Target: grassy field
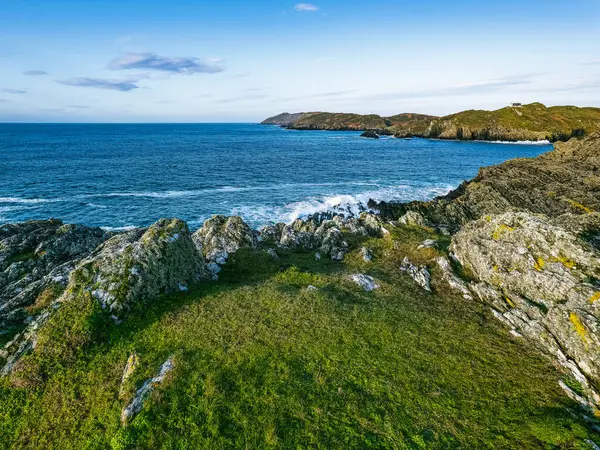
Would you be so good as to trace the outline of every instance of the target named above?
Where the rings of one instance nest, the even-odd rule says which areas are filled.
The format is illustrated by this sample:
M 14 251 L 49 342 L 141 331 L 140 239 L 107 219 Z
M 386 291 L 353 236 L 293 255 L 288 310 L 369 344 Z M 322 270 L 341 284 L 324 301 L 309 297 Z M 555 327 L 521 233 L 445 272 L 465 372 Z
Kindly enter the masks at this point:
M 121 326 L 106 326 L 98 342 L 69 358 L 34 353 L 29 359 L 29 365 L 52 365 L 52 371 L 36 378 L 20 373 L 0 381 L 0 448 L 54 448 L 151 448 L 188 449 L 340 448 L 345 449 L 464 448 L 553 449 L 590 448 L 586 425 L 568 411 L 578 409 L 558 388 L 559 373 L 524 342 L 509 335 L 483 307 L 451 294 L 444 285 L 433 284 L 436 294 L 426 294 L 397 268 L 405 254 L 417 263 L 430 263 L 437 251 L 430 249 L 416 250 L 417 244 L 433 234 L 419 228 L 396 228 L 386 239 L 353 239 L 352 250 L 343 263 L 314 259 L 314 253 L 282 252 L 276 261 L 262 250 L 242 250 L 225 267 L 219 282 L 199 285 L 189 292 L 168 296 L 135 312 Z M 126 428 L 120 424 L 120 411 L 144 380 L 155 375 L 162 363 L 173 354 L 176 367 L 162 386 L 154 392 L 140 414 Z M 346 279 L 352 273 L 370 273 L 382 287 L 368 294 Z M 138 353 L 142 364 L 122 390 L 120 385 L 122 372 L 130 353 Z M 365 263 L 358 253 L 361 244 L 374 250 L 373 263 Z M 308 284 L 320 288 L 316 291 L 307 291 Z

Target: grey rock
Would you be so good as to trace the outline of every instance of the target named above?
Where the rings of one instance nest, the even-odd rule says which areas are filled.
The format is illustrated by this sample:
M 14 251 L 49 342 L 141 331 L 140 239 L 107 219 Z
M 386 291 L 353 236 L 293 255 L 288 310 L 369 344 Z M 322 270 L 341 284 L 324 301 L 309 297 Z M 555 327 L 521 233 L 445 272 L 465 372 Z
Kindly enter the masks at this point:
M 128 405 L 122 410 L 121 417 L 121 421 L 123 425 L 127 425 L 141 410 L 149 395 L 159 386 L 163 383 L 166 377 L 174 368 L 174 363 L 172 358 L 169 358 L 161 367 L 159 373 L 154 377 L 145 381 L 141 388 L 137 390 L 134 398 L 129 405 Z
M 413 211 L 408 211 L 402 216 L 397 220 L 401 225 L 420 226 L 425 226 L 426 222 L 424 218 L 420 213 Z
M 429 239 L 424 241 L 416 248 L 420 249 L 429 248 L 437 248 L 437 241 L 432 239 Z
M 363 274 L 355 274 L 350 276 L 350 279 L 366 291 L 369 292 L 374 290 L 380 288 L 380 285 L 375 281 L 373 277 Z
M 413 264 L 405 257 L 401 263 L 400 270 L 407 273 L 416 283 L 426 291 L 431 292 L 430 282 L 431 280 L 431 276 L 428 270 L 425 266 L 417 266 Z
M 328 228 L 324 235 L 320 249 L 320 252 L 330 255 L 332 260 L 343 260 L 344 256 L 348 251 L 348 244 L 344 240 L 342 234 L 338 228 Z
M 193 240 L 199 250 L 204 256 L 207 261 L 217 262 L 219 264 L 224 264 L 230 255 L 241 248 L 255 248 L 258 243 L 258 233 L 247 225 L 239 216 L 226 217 L 221 215 L 215 215 L 204 223 L 202 227 L 193 234 Z
M 451 250 L 462 265 L 478 279 L 468 285 L 477 299 L 491 306 L 496 317 L 517 333 L 523 336 L 574 374 L 583 378 L 587 397 L 599 403 L 600 397 L 594 388 L 600 381 L 600 332 L 599 325 L 600 288 L 592 283 L 600 272 L 600 253 L 579 235 L 551 223 L 547 218 L 522 212 L 509 212 L 501 215 L 488 217 L 467 224 L 452 239 Z
M 362 247 L 360 253 L 361 256 L 365 262 L 372 262 L 372 253 L 368 248 L 364 247 Z

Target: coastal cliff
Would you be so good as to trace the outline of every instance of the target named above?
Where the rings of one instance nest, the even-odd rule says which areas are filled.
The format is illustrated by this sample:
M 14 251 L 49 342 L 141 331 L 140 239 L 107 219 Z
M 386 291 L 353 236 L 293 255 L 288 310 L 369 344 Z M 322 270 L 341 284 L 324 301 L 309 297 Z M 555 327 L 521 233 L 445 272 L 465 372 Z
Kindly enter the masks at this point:
M 328 130 L 359 131 L 372 130 L 380 134 L 386 134 L 398 137 L 417 137 L 459 140 L 510 141 L 565 141 L 573 137 L 580 137 L 600 131 L 600 108 L 581 108 L 573 106 L 561 106 L 547 107 L 539 102 L 525 105 L 515 105 L 493 111 L 475 110 L 465 111 L 442 117 L 408 113 L 387 117 L 381 117 L 377 115 L 366 115 L 331 113 L 312 113 L 284 114 L 265 120 L 262 124 L 276 124 L 290 129 L 309 130 Z
M 0 444 L 7 448 L 68 448 L 74 440 L 98 447 L 153 448 L 168 446 L 175 435 L 194 443 L 191 448 L 239 446 L 274 449 L 282 442 L 300 447 L 320 443 L 329 448 L 406 447 L 423 448 L 594 448 L 598 443 L 600 394 L 600 244 L 600 135 L 557 144 L 555 150 L 534 159 L 518 159 L 481 170 L 477 177 L 446 196 L 430 201 L 404 204 L 374 203 L 360 215 L 325 213 L 254 230 L 239 217 L 213 216 L 195 231 L 180 219 L 162 219 L 151 226 L 117 233 L 52 220 L 0 225 L 0 422 Z
M 572 139 L 566 143 L 558 143 L 553 151 L 533 159 L 517 159 L 492 167 L 482 169 L 477 177 L 446 195 L 429 202 L 398 204 L 371 202 L 370 206 L 379 208 L 385 217 L 402 222 L 431 226 L 445 233 L 452 233 L 450 255 L 460 272 L 468 275 L 466 280 L 454 283 L 463 294 L 489 305 L 498 319 L 507 324 L 515 335 L 522 336 L 559 364 L 570 370 L 580 387 L 575 390 L 563 386 L 572 397 L 589 406 L 591 412 L 597 415 L 600 402 L 600 338 L 598 300 L 600 296 L 600 213 L 600 133 L 582 140 Z

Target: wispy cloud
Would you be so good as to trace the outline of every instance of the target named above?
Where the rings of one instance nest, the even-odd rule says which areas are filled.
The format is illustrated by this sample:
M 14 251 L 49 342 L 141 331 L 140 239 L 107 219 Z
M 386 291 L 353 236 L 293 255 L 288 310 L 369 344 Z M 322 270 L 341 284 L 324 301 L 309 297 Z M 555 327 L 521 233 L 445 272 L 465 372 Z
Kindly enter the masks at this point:
M 138 79 L 122 80 L 107 79 L 85 78 L 73 78 L 68 80 L 58 80 L 58 83 L 65 85 L 71 86 L 104 89 L 120 91 L 124 92 L 133 90 L 140 87 L 136 84 Z
M 242 101 L 255 100 L 264 99 L 268 97 L 268 95 L 260 94 L 257 94 L 253 95 L 247 95 L 229 98 L 214 100 L 213 103 L 224 104 L 228 103 L 232 103 Z
M 595 65 L 600 65 L 600 60 L 593 60 L 595 61 L 591 61 L 581 62 L 580 65 L 588 66 Z
M 83 109 L 87 109 L 91 107 L 88 105 L 66 105 L 65 108 Z
M 319 7 L 316 6 L 312 4 L 304 3 L 299 3 L 301 4 L 296 4 L 294 8 L 296 11 L 305 12 L 314 12 L 319 10 Z
M 273 100 L 269 103 L 275 103 L 279 102 L 299 100 L 304 99 L 327 98 L 334 98 L 343 96 L 350 93 L 356 92 L 356 89 L 352 89 L 350 90 L 345 90 L 329 92 L 300 96 L 287 97 Z
M 165 57 L 150 53 L 132 53 L 116 58 L 110 62 L 108 68 L 114 70 L 122 70 L 137 69 L 150 70 L 174 73 L 186 74 L 203 73 L 212 74 L 221 72 L 225 70 L 220 64 L 223 61 L 219 59 L 212 59 L 207 61 L 203 61 L 195 57 Z
M 41 76 L 48 75 L 48 72 L 41 70 L 31 70 L 23 72 L 23 75 L 30 76 Z
M 439 97 L 474 94 L 497 90 L 505 88 L 531 84 L 533 76 L 538 74 L 529 74 L 513 77 L 509 77 L 501 79 L 470 83 L 442 88 L 428 90 L 396 92 L 366 96 L 360 99 L 378 102 L 394 101 L 403 99 L 422 98 Z
M 4 99 L 0 99 L 0 103 L 6 103 L 11 101 Z
M 2 89 L 2 91 L 1 92 L 9 94 L 22 95 L 27 93 L 27 91 L 26 90 L 16 89 Z

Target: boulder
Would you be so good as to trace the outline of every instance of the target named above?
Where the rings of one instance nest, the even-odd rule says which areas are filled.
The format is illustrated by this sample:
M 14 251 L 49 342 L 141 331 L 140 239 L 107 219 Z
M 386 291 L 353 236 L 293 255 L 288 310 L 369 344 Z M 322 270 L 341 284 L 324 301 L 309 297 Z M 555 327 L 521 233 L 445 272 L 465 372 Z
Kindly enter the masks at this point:
M 372 252 L 366 247 L 362 247 L 360 253 L 360 254 L 362 258 L 365 262 L 372 262 Z
M 373 277 L 363 274 L 355 274 L 350 276 L 350 279 L 355 283 L 366 291 L 369 292 L 376 289 L 380 288 L 380 285 L 375 281 Z
M 342 234 L 338 228 L 328 228 L 324 235 L 320 249 L 320 252 L 330 255 L 332 260 L 337 260 L 341 261 L 344 257 L 348 250 L 348 244 L 345 242 Z
M 421 287 L 426 291 L 431 292 L 430 282 L 431 280 L 431 276 L 428 270 L 425 266 L 417 266 L 411 263 L 406 256 L 401 263 L 400 270 L 406 273 Z
M 247 225 L 239 216 L 226 217 L 221 215 L 215 215 L 204 223 L 202 227 L 193 234 L 193 239 L 198 249 L 204 256 L 207 261 L 214 262 L 221 265 L 225 263 L 230 254 L 235 252 L 239 249 L 244 247 L 249 248 L 255 248 L 258 243 L 258 233 Z

